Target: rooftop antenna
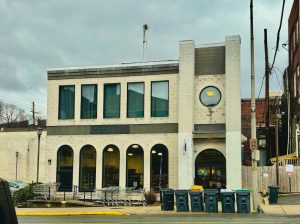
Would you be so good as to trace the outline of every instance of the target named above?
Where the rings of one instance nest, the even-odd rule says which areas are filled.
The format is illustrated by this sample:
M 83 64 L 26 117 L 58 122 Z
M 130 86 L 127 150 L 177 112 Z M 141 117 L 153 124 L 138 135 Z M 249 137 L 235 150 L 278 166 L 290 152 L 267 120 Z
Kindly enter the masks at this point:
M 147 56 L 147 40 L 146 31 L 148 30 L 149 26 L 146 24 L 144 24 L 143 27 L 143 45 L 142 58 L 142 62 L 147 62 L 148 59 L 147 58 L 148 54 Z

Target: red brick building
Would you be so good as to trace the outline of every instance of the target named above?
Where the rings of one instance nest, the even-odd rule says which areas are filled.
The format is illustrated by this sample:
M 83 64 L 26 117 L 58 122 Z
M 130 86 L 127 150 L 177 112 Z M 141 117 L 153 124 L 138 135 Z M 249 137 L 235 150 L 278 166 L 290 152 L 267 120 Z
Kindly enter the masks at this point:
M 285 76 L 285 93 L 287 97 L 287 102 L 290 107 L 290 119 L 289 117 L 290 125 L 289 131 L 290 139 L 290 153 L 295 152 L 296 146 L 295 134 L 296 132 L 296 124 L 300 125 L 300 66 L 300 59 L 299 36 L 299 0 L 294 0 L 294 2 L 289 16 L 288 23 L 288 27 L 289 59 L 289 67 Z
M 270 141 L 270 145 L 269 149 L 266 149 L 266 131 L 265 116 L 267 108 L 265 105 L 265 98 L 260 98 L 256 100 L 256 115 L 257 139 L 260 152 L 261 156 L 261 161 L 258 163 L 261 165 L 267 165 L 269 159 L 275 156 L 275 119 L 269 119 Z M 241 99 L 241 113 L 242 129 L 242 133 L 247 139 L 247 141 L 243 143 L 242 148 L 242 164 L 246 166 L 251 166 L 251 151 L 249 145 L 249 140 L 251 137 L 251 110 L 250 112 L 251 100 L 249 99 Z M 270 114 L 272 109 L 275 105 L 275 98 L 271 98 L 269 103 L 270 107 Z

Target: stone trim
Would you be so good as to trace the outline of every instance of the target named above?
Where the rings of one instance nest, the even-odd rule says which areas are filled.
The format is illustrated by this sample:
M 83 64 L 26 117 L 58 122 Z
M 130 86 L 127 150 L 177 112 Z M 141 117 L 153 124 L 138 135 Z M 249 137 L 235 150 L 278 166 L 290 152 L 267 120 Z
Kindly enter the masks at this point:
M 166 64 L 135 66 L 118 67 L 92 68 L 75 69 L 55 70 L 48 70 L 48 80 L 54 80 L 75 79 L 98 78 L 111 77 L 116 77 L 139 76 L 151 75 L 174 74 L 179 74 L 179 67 L 178 63 L 174 63 L 170 64 Z
M 58 126 L 47 126 L 47 135 L 94 135 L 117 134 L 146 134 L 169 133 L 178 133 L 178 123 L 165 123 L 163 124 L 135 124 L 113 125 L 80 125 Z

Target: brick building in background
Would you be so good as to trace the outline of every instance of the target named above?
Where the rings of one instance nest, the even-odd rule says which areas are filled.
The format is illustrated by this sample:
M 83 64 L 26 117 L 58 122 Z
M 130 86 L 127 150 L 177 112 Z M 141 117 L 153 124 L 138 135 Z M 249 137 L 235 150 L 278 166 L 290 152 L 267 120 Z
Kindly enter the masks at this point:
M 285 75 L 285 93 L 287 97 L 287 101 L 290 109 L 290 119 L 289 117 L 290 124 L 289 133 L 290 139 L 290 143 L 289 147 L 290 149 L 289 153 L 295 152 L 296 148 L 296 125 L 300 123 L 300 63 L 300 58 L 299 37 L 299 0 L 295 0 L 292 7 L 289 17 L 288 22 L 288 33 L 289 55 L 289 67 Z M 299 145 L 299 141 L 297 144 Z
M 269 160 L 276 156 L 275 139 L 275 133 L 276 121 L 270 116 L 269 123 L 269 127 L 270 145 L 267 150 L 266 137 L 266 127 L 265 116 L 267 108 L 265 98 L 257 98 L 256 101 L 256 120 L 258 149 L 260 150 L 260 160 L 258 164 L 260 166 L 269 165 Z M 247 139 L 242 146 L 242 164 L 246 166 L 251 166 L 251 152 L 249 144 L 249 140 L 251 137 L 251 114 L 250 109 L 251 103 L 251 99 L 241 99 L 241 113 L 242 133 Z M 283 121 L 285 114 L 280 122 L 279 129 L 279 155 L 283 155 L 286 154 L 286 140 L 284 136 L 285 125 Z M 269 109 L 270 107 L 270 114 L 272 114 L 276 107 L 281 106 L 281 94 L 270 94 Z

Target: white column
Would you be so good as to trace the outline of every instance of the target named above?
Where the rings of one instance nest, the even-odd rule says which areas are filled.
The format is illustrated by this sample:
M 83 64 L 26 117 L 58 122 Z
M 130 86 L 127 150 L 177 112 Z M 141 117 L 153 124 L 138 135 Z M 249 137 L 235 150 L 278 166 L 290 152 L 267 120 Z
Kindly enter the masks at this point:
M 193 118 L 194 104 L 194 84 L 195 62 L 195 46 L 193 41 L 190 40 L 186 41 L 181 41 L 179 44 L 179 88 L 178 95 L 179 93 L 178 102 L 178 168 L 178 189 L 189 189 L 194 182 L 193 165 L 193 141 L 192 136 L 193 128 L 194 122 L 193 124 L 194 116 Z
M 241 109 L 240 86 L 240 43 L 241 41 L 239 36 L 229 36 L 225 38 L 226 56 L 226 75 L 225 73 L 226 80 L 225 82 L 226 94 L 226 157 L 227 189 L 236 189 L 242 187 L 241 164 Z

